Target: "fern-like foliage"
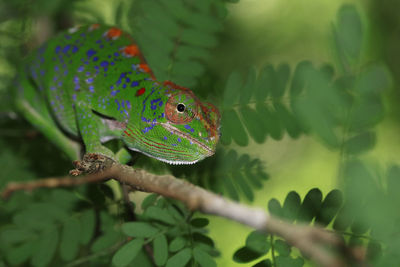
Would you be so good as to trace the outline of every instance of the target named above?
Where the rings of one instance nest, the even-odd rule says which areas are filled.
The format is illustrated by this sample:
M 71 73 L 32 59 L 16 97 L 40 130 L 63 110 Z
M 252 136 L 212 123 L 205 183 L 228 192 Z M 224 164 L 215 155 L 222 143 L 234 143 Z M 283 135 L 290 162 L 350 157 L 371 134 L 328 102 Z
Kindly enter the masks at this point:
M 13 215 L 11 224 L 5 227 L 1 232 L 0 237 L 1 247 L 4 252 L 5 258 L 10 265 L 18 265 L 28 261 L 33 266 L 47 266 L 54 262 L 55 253 L 58 253 L 58 257 L 64 261 L 68 261 L 77 257 L 79 249 L 82 245 L 87 245 L 93 236 L 95 228 L 95 215 L 92 209 L 83 210 L 71 217 L 71 209 L 77 202 L 77 198 L 70 192 L 63 190 L 54 190 L 51 195 L 51 201 L 44 201 L 32 202 Z
M 225 195 L 235 200 L 239 200 L 241 196 L 250 201 L 254 201 L 254 190 L 262 187 L 264 181 L 268 180 L 269 176 L 265 171 L 264 165 L 262 161 L 247 154 L 240 154 L 231 149 L 229 150 L 219 149 L 215 156 L 198 163 L 198 168 L 194 169 L 189 167 L 172 167 L 173 174 L 178 177 L 184 177 L 194 183 L 211 190 L 217 193 Z
M 152 248 L 154 259 L 154 263 L 158 266 L 174 267 L 187 265 L 192 266 L 195 264 L 206 267 L 217 266 L 212 256 L 217 256 L 218 252 L 215 248 L 213 241 L 206 235 L 207 231 L 205 227 L 208 225 L 208 220 L 204 218 L 192 218 L 193 214 L 188 211 L 182 204 L 162 198 L 155 194 L 151 194 L 143 201 L 142 206 L 144 210 L 143 214 L 139 216 L 139 221 L 123 223 L 121 227 L 123 233 L 129 237 L 135 238 L 123 245 L 114 255 L 112 261 L 115 266 L 126 266 L 132 261 L 143 246 L 148 245 Z
M 265 142 L 267 135 L 276 140 L 280 140 L 286 131 L 291 138 L 297 138 L 303 133 L 315 134 L 321 140 L 330 147 L 337 148 L 341 147 L 352 154 L 357 154 L 374 146 L 375 135 L 370 129 L 378 123 L 383 117 L 382 91 L 390 86 L 390 75 L 384 65 L 355 65 L 360 59 L 361 50 L 363 43 L 363 30 L 359 15 L 354 7 L 345 5 L 339 10 L 337 26 L 334 31 L 336 42 L 336 49 L 342 66 L 346 66 L 342 73 L 335 74 L 334 68 L 327 64 L 317 67 L 307 61 L 299 62 L 291 75 L 290 65 L 282 64 L 277 66 L 267 65 L 257 72 L 254 68 L 249 68 L 245 80 L 239 71 L 231 73 L 226 83 L 222 104 L 222 136 L 221 141 L 228 146 L 232 141 L 241 146 L 247 146 L 250 138 L 259 143 Z
M 129 25 L 132 33 L 137 40 L 148 62 L 155 72 L 156 76 L 159 80 L 171 80 L 178 84 L 189 87 L 196 85 L 198 79 L 205 71 L 205 64 L 210 58 L 210 49 L 214 47 L 218 44 L 218 35 L 224 27 L 222 23 L 226 13 L 225 7 L 223 1 L 217 0 L 194 1 L 184 0 L 158 1 L 154 0 L 143 0 L 134 5 L 135 10 L 131 10 L 133 14 L 139 14 L 134 20 L 130 20 Z
M 282 205 L 277 199 L 271 199 L 268 204 L 268 208 L 271 214 L 278 216 L 290 222 L 317 225 L 334 229 L 346 239 L 347 243 L 351 246 L 359 246 L 364 245 L 370 248 L 367 253 L 367 257 L 374 260 L 377 259 L 381 246 L 371 237 L 364 235 L 371 228 L 367 227 L 361 227 L 359 223 L 361 218 L 356 214 L 348 213 L 349 209 L 348 205 L 350 201 L 344 201 L 343 194 L 340 190 L 331 190 L 324 198 L 322 193 L 319 189 L 315 188 L 309 191 L 302 200 L 298 193 L 294 191 L 289 192 Z M 308 259 L 303 256 L 283 240 L 274 236 L 254 231 L 249 234 L 246 240 L 246 244 L 235 252 L 232 259 L 239 263 L 248 263 L 265 256 L 268 256 L 252 266 L 303 266 Z

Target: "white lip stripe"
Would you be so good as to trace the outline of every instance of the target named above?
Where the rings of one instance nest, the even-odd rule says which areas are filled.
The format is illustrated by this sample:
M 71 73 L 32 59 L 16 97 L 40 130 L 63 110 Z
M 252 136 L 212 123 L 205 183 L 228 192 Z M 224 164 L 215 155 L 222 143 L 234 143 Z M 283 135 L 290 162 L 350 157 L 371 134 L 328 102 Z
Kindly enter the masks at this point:
M 214 154 L 214 151 L 204 144 L 200 142 L 196 139 L 189 135 L 190 134 L 183 133 L 180 131 L 175 127 L 171 125 L 167 122 L 168 123 L 161 123 L 161 124 L 166 130 L 171 131 L 175 134 L 183 138 L 187 139 L 201 147 L 203 149 L 207 151 L 207 156 L 210 156 Z
M 139 152 L 147 156 L 154 158 L 163 162 L 165 162 L 169 164 L 176 165 L 188 165 L 193 164 L 204 158 L 200 158 L 193 161 L 175 161 L 167 160 L 163 158 L 160 158 L 145 152 L 137 149 L 135 148 L 127 147 L 131 150 L 134 151 Z

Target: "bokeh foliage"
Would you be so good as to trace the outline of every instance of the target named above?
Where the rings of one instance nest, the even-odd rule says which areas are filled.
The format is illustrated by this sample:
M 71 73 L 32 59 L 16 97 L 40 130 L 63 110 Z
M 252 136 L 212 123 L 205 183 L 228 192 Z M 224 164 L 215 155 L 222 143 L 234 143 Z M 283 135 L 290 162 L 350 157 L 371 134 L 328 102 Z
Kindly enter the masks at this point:
M 54 1 L 0 0 L 0 170 L 0 190 L 8 181 L 24 181 L 47 176 L 64 175 L 71 166 L 67 158 L 18 115 L 12 105 L 12 82 L 16 67 L 27 53 L 53 34 L 72 25 L 99 22 L 117 25 L 133 35 L 158 78 L 193 88 L 196 94 L 217 104 L 222 114 L 221 139 L 216 155 L 192 166 L 170 166 L 139 155 L 134 155 L 134 167 L 141 167 L 156 173 L 168 172 L 237 201 L 253 202 L 259 188 L 268 185 L 268 180 L 275 178 L 269 174 L 266 162 L 251 154 L 251 148 L 273 141 L 280 142 L 287 137 L 300 141 L 305 135 L 338 154 L 340 159 L 337 167 L 341 190 L 333 189 L 325 195 L 317 188 L 311 189 L 302 199 L 297 191 L 289 192 L 282 204 L 276 199 L 268 199 L 268 211 L 294 223 L 318 224 L 340 233 L 349 245 L 365 248 L 367 260 L 374 266 L 395 266 L 399 264 L 400 243 L 396 237 L 399 224 L 398 199 L 400 168 L 394 164 L 383 171 L 367 155 L 377 144 L 377 125 L 387 118 L 388 95 L 395 95 L 389 88 L 396 88 L 397 80 L 392 81 L 393 59 L 388 69 L 385 62 L 367 56 L 371 45 L 368 14 L 349 4 L 340 6 L 331 27 L 331 47 L 333 58 L 327 63 L 305 60 L 297 62 L 266 63 L 262 66 L 229 66 L 233 71 L 225 78 L 211 63 L 216 56 L 222 38 L 226 37 L 225 27 L 230 7 L 240 1 L 208 0 L 146 0 L 102 2 L 98 5 L 92 1 Z M 214 240 L 208 235 L 209 221 L 187 210 L 180 203 L 151 194 L 140 204 L 123 201 L 114 188 L 104 184 L 82 186 L 73 189 L 39 190 L 29 194 L 17 193 L 9 201 L 0 201 L 0 266 L 186 266 L 215 266 L 220 254 Z M 252 231 L 247 237 L 244 245 L 233 254 L 233 261 L 258 266 L 303 266 L 309 260 L 279 237 Z M 121 144 L 117 142 L 106 144 L 116 150 Z

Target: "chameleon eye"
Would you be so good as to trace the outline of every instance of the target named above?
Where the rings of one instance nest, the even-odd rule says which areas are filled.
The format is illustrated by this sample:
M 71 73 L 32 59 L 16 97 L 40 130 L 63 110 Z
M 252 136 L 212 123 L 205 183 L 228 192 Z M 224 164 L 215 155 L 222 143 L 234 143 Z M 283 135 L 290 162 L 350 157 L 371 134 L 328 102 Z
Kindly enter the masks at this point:
M 184 112 L 186 107 L 185 104 L 181 103 L 180 102 L 177 106 L 177 111 L 181 113 Z
M 165 114 L 167 119 L 171 122 L 175 124 L 182 124 L 189 123 L 195 117 L 198 112 L 199 106 L 195 99 L 189 93 L 183 92 L 170 96 L 165 106 Z

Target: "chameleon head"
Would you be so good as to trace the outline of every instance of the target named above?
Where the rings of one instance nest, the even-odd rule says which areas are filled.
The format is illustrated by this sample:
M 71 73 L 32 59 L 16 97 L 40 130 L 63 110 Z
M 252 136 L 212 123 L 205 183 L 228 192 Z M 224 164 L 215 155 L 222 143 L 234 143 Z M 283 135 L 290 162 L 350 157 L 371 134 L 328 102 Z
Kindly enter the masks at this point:
M 123 137 L 126 144 L 132 150 L 138 151 L 162 161 L 172 164 L 192 164 L 214 154 L 220 135 L 220 115 L 216 107 L 209 103 L 203 103 L 188 89 L 177 86 L 168 82 L 159 88 L 146 97 L 143 102 L 143 108 L 140 113 L 140 118 L 131 117 Z

